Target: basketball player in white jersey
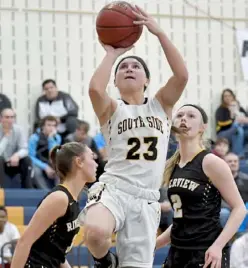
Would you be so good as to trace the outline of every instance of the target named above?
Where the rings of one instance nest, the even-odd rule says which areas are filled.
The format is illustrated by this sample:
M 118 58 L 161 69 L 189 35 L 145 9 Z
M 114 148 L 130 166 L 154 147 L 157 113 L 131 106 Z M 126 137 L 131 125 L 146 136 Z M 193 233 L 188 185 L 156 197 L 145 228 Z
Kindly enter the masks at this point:
M 96 184 L 90 189 L 88 203 L 79 217 L 80 222 L 84 224 L 86 244 L 94 258 L 96 267 L 117 267 L 119 261 L 119 267 L 137 267 L 152 268 L 153 256 L 156 240 L 156 234 L 160 219 L 159 190 L 162 180 L 167 151 L 171 122 L 172 108 L 181 95 L 187 83 L 188 75 L 184 62 L 178 51 L 152 17 L 136 6 L 138 20 L 135 24 L 145 25 L 151 33 L 157 36 L 173 74 L 167 83 L 150 99 L 144 98 L 144 92 L 149 83 L 150 73 L 145 63 L 141 58 L 133 56 L 122 59 L 117 66 L 115 73 L 115 85 L 120 90 L 121 100 L 117 101 L 108 96 L 106 89 L 110 78 L 112 67 L 119 56 L 130 49 L 115 48 L 105 45 L 106 55 L 91 79 L 89 93 L 95 112 L 100 122 L 102 130 L 108 146 L 108 162 L 105 168 L 105 172 L 100 178 L 100 182 Z M 110 251 L 112 232 L 117 232 L 117 251 L 118 259 Z

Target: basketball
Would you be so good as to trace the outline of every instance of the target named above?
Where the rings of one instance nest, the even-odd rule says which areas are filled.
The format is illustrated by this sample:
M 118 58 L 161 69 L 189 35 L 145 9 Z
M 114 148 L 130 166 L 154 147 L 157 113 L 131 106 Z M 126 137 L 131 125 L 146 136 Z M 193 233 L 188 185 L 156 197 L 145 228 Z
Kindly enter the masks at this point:
M 96 28 L 99 39 L 104 44 L 110 45 L 116 48 L 124 48 L 132 46 L 133 44 L 137 42 L 141 35 L 143 30 L 143 25 L 137 25 L 133 24 L 133 20 L 137 20 L 136 15 L 132 13 L 133 7 L 128 3 L 124 1 L 116 1 L 118 2 L 113 2 L 109 4 L 102 8 L 97 17 L 96 22 Z

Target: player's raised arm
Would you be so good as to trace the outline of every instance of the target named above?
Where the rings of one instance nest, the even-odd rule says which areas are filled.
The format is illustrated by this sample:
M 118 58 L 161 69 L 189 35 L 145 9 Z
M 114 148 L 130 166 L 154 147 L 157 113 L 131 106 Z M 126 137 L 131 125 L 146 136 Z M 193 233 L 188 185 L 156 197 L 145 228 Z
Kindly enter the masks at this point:
M 106 91 L 107 86 L 109 82 L 112 68 L 117 58 L 131 48 L 121 48 L 115 49 L 111 46 L 102 44 L 106 52 L 106 54 L 99 66 L 94 73 L 91 79 L 89 87 L 89 95 L 95 112 L 99 120 L 101 125 L 105 124 L 106 122 L 111 116 L 115 110 L 117 105 L 115 101 L 111 98 L 109 96 Z
M 167 60 L 170 66 L 173 73 L 172 77 L 168 81 L 165 86 L 160 89 L 156 95 L 156 96 L 166 112 L 170 115 L 173 107 L 180 97 L 187 83 L 188 79 L 188 72 L 183 59 L 180 54 L 176 48 L 169 39 L 153 18 L 140 8 L 136 6 L 137 12 L 134 12 L 139 19 L 140 20 L 133 23 L 138 24 L 145 25 L 151 33 L 158 37 L 159 40 Z

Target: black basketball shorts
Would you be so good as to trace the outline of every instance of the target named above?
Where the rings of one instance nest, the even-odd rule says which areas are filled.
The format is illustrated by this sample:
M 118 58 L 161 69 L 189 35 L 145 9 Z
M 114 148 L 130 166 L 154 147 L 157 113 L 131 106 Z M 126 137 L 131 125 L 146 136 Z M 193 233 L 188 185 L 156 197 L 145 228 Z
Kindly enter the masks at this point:
M 179 249 L 172 246 L 171 247 L 167 257 L 162 267 L 165 268 L 194 268 L 203 267 L 205 262 L 205 250 L 191 250 Z M 222 258 L 222 264 L 221 268 L 230 268 L 230 257 L 229 248 L 225 248 L 223 249 Z

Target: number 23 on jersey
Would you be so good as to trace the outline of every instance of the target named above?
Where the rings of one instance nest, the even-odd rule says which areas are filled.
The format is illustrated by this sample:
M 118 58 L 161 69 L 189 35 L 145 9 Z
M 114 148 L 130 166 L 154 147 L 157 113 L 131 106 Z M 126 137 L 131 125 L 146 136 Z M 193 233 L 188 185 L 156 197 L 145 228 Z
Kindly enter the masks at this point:
M 128 146 L 132 146 L 131 147 L 128 151 L 126 159 L 131 160 L 139 160 L 142 158 L 148 161 L 153 161 L 157 159 L 158 152 L 157 149 L 158 138 L 156 137 L 145 137 L 141 138 L 133 137 L 128 139 Z M 140 149 L 143 144 L 147 146 L 147 148 L 146 152 L 142 153 L 139 152 Z

